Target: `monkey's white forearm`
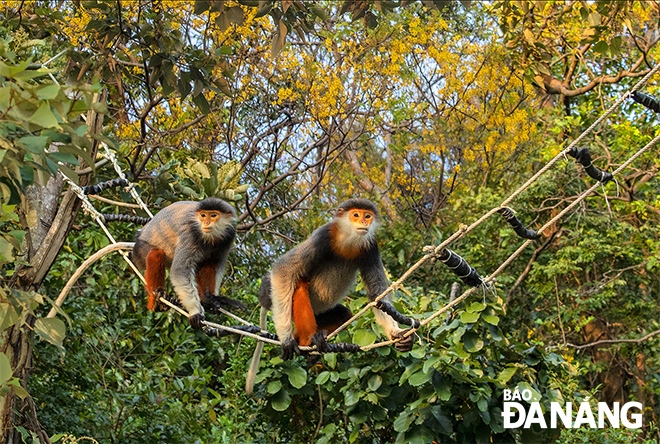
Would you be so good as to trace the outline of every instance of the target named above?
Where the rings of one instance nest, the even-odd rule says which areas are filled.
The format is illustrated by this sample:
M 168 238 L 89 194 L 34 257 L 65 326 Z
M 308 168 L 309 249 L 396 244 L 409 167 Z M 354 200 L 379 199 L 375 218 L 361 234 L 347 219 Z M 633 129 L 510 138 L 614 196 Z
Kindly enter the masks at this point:
M 376 308 L 372 308 L 377 323 L 383 327 L 387 336 L 389 340 L 393 339 L 394 335 L 402 330 L 394 319 L 387 314 Z
M 195 279 L 195 275 L 191 269 L 188 273 L 177 271 L 173 268 L 170 276 L 172 285 L 181 303 L 188 312 L 190 316 L 200 313 L 204 313 L 198 293 L 198 289 Z
M 289 276 L 281 277 L 272 272 L 271 277 L 271 295 L 273 320 L 278 337 L 282 343 L 293 340 L 292 317 L 294 285 Z

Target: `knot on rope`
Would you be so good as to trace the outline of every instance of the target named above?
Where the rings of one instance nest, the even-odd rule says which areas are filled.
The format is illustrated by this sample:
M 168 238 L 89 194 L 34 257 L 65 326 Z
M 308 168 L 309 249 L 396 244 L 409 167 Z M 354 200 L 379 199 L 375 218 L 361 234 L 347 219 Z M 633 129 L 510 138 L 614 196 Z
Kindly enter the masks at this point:
M 501 207 L 497 212 L 501 214 L 505 220 L 509 223 L 516 234 L 521 237 L 525 239 L 529 239 L 534 240 L 540 238 L 540 234 L 533 230 L 526 228 L 522 223 L 515 215 L 512 209 L 505 207 Z
M 579 150 L 574 146 L 566 153 L 577 160 L 575 161 L 579 163 L 584 167 L 586 173 L 593 179 L 599 181 L 604 184 L 613 179 L 613 174 L 608 172 L 603 171 L 593 165 L 590 153 L 589 148 L 585 147 Z
M 395 307 L 390 303 L 380 300 L 376 302 L 375 307 L 387 314 L 399 323 L 411 326 L 417 329 L 421 326 L 420 322 L 417 320 L 406 316 L 397 311 Z

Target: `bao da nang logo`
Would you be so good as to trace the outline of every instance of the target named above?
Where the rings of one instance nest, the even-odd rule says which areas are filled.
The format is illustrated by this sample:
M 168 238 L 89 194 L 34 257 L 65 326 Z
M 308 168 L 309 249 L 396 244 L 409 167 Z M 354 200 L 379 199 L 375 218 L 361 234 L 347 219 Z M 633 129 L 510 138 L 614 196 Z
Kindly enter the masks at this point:
M 630 429 L 642 428 L 642 404 L 638 402 L 627 402 L 622 405 L 618 402 L 614 402 L 611 409 L 605 402 L 599 402 L 595 413 L 592 409 L 592 405 L 588 402 L 588 398 L 576 405 L 571 402 L 567 402 L 563 405 L 557 402 L 550 402 L 550 410 L 543 414 L 540 404 L 530 389 L 524 389 L 520 391 L 516 388 L 512 391 L 505 388 L 503 395 L 503 409 L 502 414 L 504 421 L 504 429 L 521 428 L 528 428 L 536 424 L 542 428 L 556 428 L 560 426 L 567 428 L 578 428 L 584 426 L 588 426 L 592 428 L 606 428 L 606 418 L 610 427 L 616 428 L 623 427 Z

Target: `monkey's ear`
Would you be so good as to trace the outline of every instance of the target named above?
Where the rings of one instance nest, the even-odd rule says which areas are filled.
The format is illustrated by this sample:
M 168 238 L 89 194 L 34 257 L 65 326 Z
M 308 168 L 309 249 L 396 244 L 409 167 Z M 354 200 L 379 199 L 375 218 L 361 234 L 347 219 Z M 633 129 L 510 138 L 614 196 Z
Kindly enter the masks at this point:
M 340 217 L 347 211 L 342 208 L 338 208 L 335 214 L 335 217 Z

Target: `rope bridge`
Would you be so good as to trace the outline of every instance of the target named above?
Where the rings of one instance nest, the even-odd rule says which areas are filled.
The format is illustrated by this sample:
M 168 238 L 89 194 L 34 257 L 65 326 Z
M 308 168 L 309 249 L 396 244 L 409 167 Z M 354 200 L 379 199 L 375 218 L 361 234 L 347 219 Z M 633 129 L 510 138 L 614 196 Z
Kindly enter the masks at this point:
M 578 144 L 620 106 L 629 97 L 655 112 L 660 112 L 660 104 L 649 96 L 638 92 L 660 69 L 659 63 L 630 90 L 626 92 L 589 127 L 499 205 L 468 226 L 462 226 L 438 246 L 428 246 L 423 249 L 425 255 L 414 264 L 395 282 L 338 328 L 326 337 L 329 341 L 372 307 L 382 310 L 398 322 L 411 327 L 399 338 L 363 346 L 345 343 L 328 344 L 328 352 L 363 351 L 392 344 L 409 336 L 461 302 L 480 288 L 488 287 L 501 272 L 534 240 L 539 238 L 541 234 L 599 188 L 612 179 L 660 141 L 660 134 L 611 173 L 602 171 L 593 165 L 588 148 L 577 149 Z M 119 178 L 89 187 L 81 188 L 67 177 L 60 173 L 83 203 L 83 209 L 93 217 L 112 243 L 86 260 L 69 280 L 59 295 L 47 317 L 54 317 L 73 284 L 87 267 L 103 255 L 119 250 L 125 260 L 142 281 L 146 283 L 144 277 L 130 259 L 126 250 L 134 247 L 132 242 L 117 242 L 104 224 L 105 221 L 116 220 L 143 223 L 153 216 L 121 169 L 116 158 L 106 145 L 102 144 L 105 150 L 105 157 L 112 162 Z M 537 231 L 526 228 L 507 205 L 521 193 L 535 182 L 558 161 L 569 155 L 583 166 L 585 171 L 596 183 L 584 192 L 580 193 L 576 199 Z M 435 258 L 446 264 L 455 275 L 471 288 L 422 321 L 400 314 L 391 304 L 381 301 L 386 295 L 400 288 L 403 282 L 426 262 Z M 526 241 L 512 254 L 489 277 L 483 278 L 457 253 L 446 248 L 449 244 L 465 236 L 495 213 L 499 213 L 511 226 L 515 233 Z M 103 215 L 97 211 L 88 199 L 88 194 L 93 194 L 113 186 L 125 186 L 140 207 L 148 214 L 150 218 L 141 218 L 125 215 Z M 234 319 L 244 325 L 231 327 L 203 320 L 203 331 L 210 336 L 220 337 L 232 334 L 238 334 L 276 345 L 282 345 L 276 336 L 217 306 L 218 311 Z M 187 318 L 188 313 L 166 298 L 161 297 L 160 301 Z M 299 347 L 302 351 L 316 352 L 316 346 Z

